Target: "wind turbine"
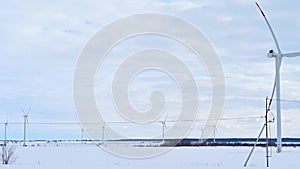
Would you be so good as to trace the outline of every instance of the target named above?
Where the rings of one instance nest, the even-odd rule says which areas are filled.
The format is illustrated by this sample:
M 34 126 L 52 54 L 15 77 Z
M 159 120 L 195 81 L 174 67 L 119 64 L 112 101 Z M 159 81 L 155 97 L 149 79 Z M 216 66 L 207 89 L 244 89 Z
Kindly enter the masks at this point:
M 4 146 L 6 146 L 7 140 L 7 130 L 8 122 L 6 119 L 6 122 L 4 124 L 5 128 L 4 137 Z
M 105 124 L 103 124 L 102 129 L 102 145 L 104 145 L 105 139 Z
M 165 117 L 164 121 L 160 121 L 160 122 L 162 125 L 162 143 L 165 143 L 165 130 L 167 130 L 166 122 L 168 114 L 168 112 Z
M 24 148 L 26 145 L 26 125 L 29 125 L 28 118 L 28 116 L 31 110 L 31 105 L 30 105 L 28 110 L 27 113 L 23 110 L 22 109 L 24 120 L 24 131 L 23 144 Z
M 84 133 L 84 129 L 82 127 L 81 132 L 81 144 L 83 144 L 83 139 Z
M 277 119 L 277 151 L 279 154 L 282 150 L 282 140 L 281 121 L 281 107 L 280 98 L 281 100 L 280 93 L 280 72 L 281 62 L 283 57 L 293 57 L 300 56 L 300 52 L 290 53 L 282 53 L 277 39 L 273 30 L 263 11 L 260 7 L 258 3 L 256 1 L 256 4 L 262 15 L 270 31 L 276 46 L 277 50 L 277 52 L 276 53 L 273 49 L 269 50 L 268 54 L 266 55 L 270 58 L 275 58 L 275 69 L 276 71 L 275 76 L 275 80 L 269 105 L 268 109 L 270 109 L 270 108 L 274 94 L 275 88 L 276 90 L 276 99 Z
M 216 141 L 216 136 L 217 128 L 215 124 L 213 127 L 213 138 L 214 136 L 213 140 L 214 144 Z

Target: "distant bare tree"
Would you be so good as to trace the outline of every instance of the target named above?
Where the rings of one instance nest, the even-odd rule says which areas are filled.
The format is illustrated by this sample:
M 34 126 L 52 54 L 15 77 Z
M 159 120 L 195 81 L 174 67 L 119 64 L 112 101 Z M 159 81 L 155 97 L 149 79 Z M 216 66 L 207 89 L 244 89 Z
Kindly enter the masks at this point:
M 2 148 L 1 158 L 3 165 L 6 165 L 14 163 L 16 160 L 15 152 L 16 148 L 16 146 L 11 146 L 3 145 Z

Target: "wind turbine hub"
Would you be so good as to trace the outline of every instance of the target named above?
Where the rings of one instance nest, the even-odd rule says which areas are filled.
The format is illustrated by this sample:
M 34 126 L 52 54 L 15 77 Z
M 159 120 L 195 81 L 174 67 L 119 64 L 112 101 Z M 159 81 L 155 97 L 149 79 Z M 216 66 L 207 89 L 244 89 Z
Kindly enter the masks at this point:
M 277 53 L 272 49 L 270 50 L 269 51 L 267 55 L 267 57 L 272 58 L 272 57 L 276 57 L 277 55 Z

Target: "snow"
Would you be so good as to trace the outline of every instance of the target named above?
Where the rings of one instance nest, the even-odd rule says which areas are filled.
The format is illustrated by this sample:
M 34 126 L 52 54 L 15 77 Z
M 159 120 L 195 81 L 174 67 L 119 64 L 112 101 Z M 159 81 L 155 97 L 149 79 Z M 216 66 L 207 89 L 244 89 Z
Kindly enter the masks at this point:
M 136 159 L 120 157 L 112 154 L 93 144 L 66 143 L 62 144 L 47 143 L 43 144 L 37 144 L 34 146 L 22 147 L 19 143 L 15 153 L 17 158 L 16 162 L 7 166 L 0 166 L 0 168 L 11 169 L 33 169 L 31 168 L 44 169 L 95 169 L 101 168 L 112 169 L 118 168 L 127 169 L 151 169 L 162 168 L 183 169 L 188 168 L 192 169 L 199 168 L 244 168 L 243 165 L 252 147 L 175 147 L 163 154 L 150 158 Z M 298 168 L 298 161 L 300 158 L 300 148 L 291 148 L 284 148 L 282 153 L 279 154 L 275 152 L 275 148 L 273 148 L 272 156 L 270 159 L 270 169 L 281 169 L 285 167 L 292 168 Z M 248 164 L 247 168 L 265 168 L 265 149 L 257 147 L 254 152 Z M 136 147 L 136 151 L 147 149 L 151 151 L 154 149 L 167 149 L 162 147 Z

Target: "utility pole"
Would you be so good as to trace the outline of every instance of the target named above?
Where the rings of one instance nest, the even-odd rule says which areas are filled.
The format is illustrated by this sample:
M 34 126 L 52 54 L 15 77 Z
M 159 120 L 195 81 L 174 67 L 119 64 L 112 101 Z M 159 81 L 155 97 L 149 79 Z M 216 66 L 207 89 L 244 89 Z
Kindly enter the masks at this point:
M 253 146 L 244 164 L 244 167 L 246 167 L 250 158 L 251 157 L 253 152 L 256 147 L 260 137 L 261 137 L 261 133 L 262 135 L 264 128 L 266 131 L 266 166 L 269 167 L 269 159 L 270 155 L 269 157 L 268 142 L 268 115 L 269 111 L 268 104 L 268 97 L 266 97 L 266 107 L 265 118 L 265 122 L 256 140 L 256 141 Z

